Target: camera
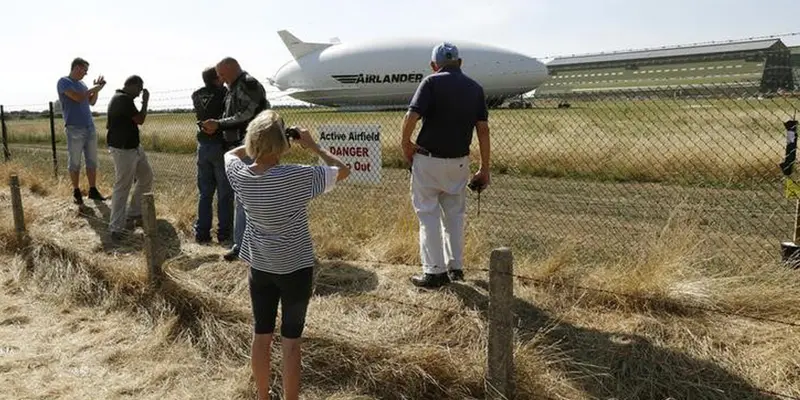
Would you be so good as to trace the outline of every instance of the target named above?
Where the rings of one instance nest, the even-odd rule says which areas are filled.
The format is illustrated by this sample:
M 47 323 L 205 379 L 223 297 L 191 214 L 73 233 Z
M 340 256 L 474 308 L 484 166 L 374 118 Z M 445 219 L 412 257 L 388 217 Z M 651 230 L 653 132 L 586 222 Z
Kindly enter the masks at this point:
M 290 127 L 285 130 L 285 134 L 287 139 L 296 139 L 294 140 L 300 139 L 299 129 L 293 126 L 291 127 Z
M 484 184 L 476 180 L 471 180 L 467 186 L 471 191 L 475 191 L 479 193 L 484 189 Z

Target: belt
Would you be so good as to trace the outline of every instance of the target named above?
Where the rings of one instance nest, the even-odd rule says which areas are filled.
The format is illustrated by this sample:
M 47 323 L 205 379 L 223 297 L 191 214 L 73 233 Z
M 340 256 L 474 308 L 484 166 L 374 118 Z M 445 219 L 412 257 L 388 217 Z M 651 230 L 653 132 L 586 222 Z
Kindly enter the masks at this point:
M 422 155 L 436 158 L 449 159 L 460 158 L 465 156 L 467 155 L 456 155 L 458 156 L 443 155 L 436 153 L 431 152 L 423 148 L 419 147 L 417 147 L 416 152 L 417 153 Z

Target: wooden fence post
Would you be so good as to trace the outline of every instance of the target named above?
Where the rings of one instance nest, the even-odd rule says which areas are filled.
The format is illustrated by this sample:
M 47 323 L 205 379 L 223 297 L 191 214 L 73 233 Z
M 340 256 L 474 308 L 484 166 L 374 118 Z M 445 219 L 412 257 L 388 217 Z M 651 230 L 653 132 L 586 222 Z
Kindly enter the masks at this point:
M 13 216 L 16 235 L 20 244 L 23 241 L 26 231 L 24 219 L 24 212 L 22 203 L 20 183 L 17 175 L 13 173 L 10 177 L 10 184 L 12 204 Z
M 504 247 L 493 250 L 490 257 L 489 300 L 488 314 L 489 324 L 488 331 L 487 384 L 486 393 L 489 400 L 513 399 L 515 390 L 513 354 L 513 341 L 514 337 L 513 310 L 514 299 L 513 288 L 513 262 L 512 251 L 508 248 Z
M 155 205 L 153 193 L 145 193 L 143 196 L 143 217 L 144 241 L 144 246 L 148 271 L 148 277 L 149 281 L 152 286 L 158 286 L 163 275 L 163 272 L 161 268 L 158 235 Z
M 26 262 L 26 270 L 31 273 L 34 269 L 34 262 L 29 248 L 30 238 L 27 233 L 24 220 L 24 213 L 21 194 L 21 189 L 19 179 L 16 174 L 11 174 L 9 179 L 11 194 L 13 216 L 17 243 L 17 247 L 22 250 L 22 253 Z
M 23 243 L 26 231 L 24 219 L 24 212 L 22 202 L 19 178 L 15 173 L 10 176 L 10 184 L 12 205 L 14 224 L 18 243 Z

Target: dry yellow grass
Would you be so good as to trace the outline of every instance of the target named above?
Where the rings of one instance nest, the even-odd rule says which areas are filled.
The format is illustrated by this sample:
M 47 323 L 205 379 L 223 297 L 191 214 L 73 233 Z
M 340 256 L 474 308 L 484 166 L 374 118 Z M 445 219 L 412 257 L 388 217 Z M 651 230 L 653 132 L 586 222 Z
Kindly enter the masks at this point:
M 0 323 L 0 384 L 12 398 L 139 398 L 180 399 L 191 397 L 249 399 L 253 397 L 247 361 L 250 327 L 245 265 L 220 262 L 222 248 L 190 244 L 186 231 L 193 217 L 194 196 L 176 190 L 157 195 L 167 280 L 160 291 L 147 287 L 139 230 L 126 248 L 116 248 L 108 244 L 103 207 L 89 205 L 80 213 L 64 194 L 69 192 L 64 182 L 29 172 L 22 174 L 26 218 L 32 240 L 30 249 L 18 248 L 8 218 L 0 219 L 2 317 Z M 800 397 L 800 328 L 699 310 L 703 307 L 800 323 L 800 283 L 796 272 L 773 264 L 715 264 L 719 249 L 704 244 L 693 215 L 677 210 L 668 221 L 615 260 L 595 260 L 582 254 L 587 245 L 580 231 L 546 250 L 543 258 L 516 248 L 515 272 L 537 281 L 516 280 L 514 310 L 518 320 L 515 350 L 519 399 L 771 399 L 763 390 Z M 416 224 L 403 204 L 392 214 L 376 215 L 353 204 L 332 218 L 319 209 L 312 222 L 319 257 L 327 260 L 318 267 L 315 294 L 310 309 L 304 352 L 304 387 L 308 399 L 483 399 L 483 376 L 486 359 L 486 274 L 478 269 L 493 245 L 485 242 L 476 222 L 468 229 L 468 282 L 432 292 L 413 290 L 406 277 L 416 271 Z M 0 190 L 0 209 L 10 210 L 8 189 Z M 640 296 L 634 298 L 580 288 L 588 287 Z M 395 264 L 347 261 L 356 259 L 389 259 Z M 6 163 L 0 167 L 3 176 L 22 167 Z M 32 261 L 34 271 L 27 271 L 23 253 Z

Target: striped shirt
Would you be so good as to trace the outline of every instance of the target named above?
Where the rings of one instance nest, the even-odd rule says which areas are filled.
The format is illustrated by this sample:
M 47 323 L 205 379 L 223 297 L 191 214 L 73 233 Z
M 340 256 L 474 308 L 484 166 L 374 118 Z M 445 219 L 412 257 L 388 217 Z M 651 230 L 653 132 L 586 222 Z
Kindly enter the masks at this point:
M 295 165 L 275 165 L 262 174 L 256 174 L 238 157 L 226 154 L 225 159 L 225 170 L 230 183 L 245 211 L 246 223 L 239 256 L 253 268 L 265 272 L 277 274 L 287 274 L 314 265 L 313 247 L 308 222 L 308 202 L 313 198 L 334 188 L 338 171 L 338 167 Z

